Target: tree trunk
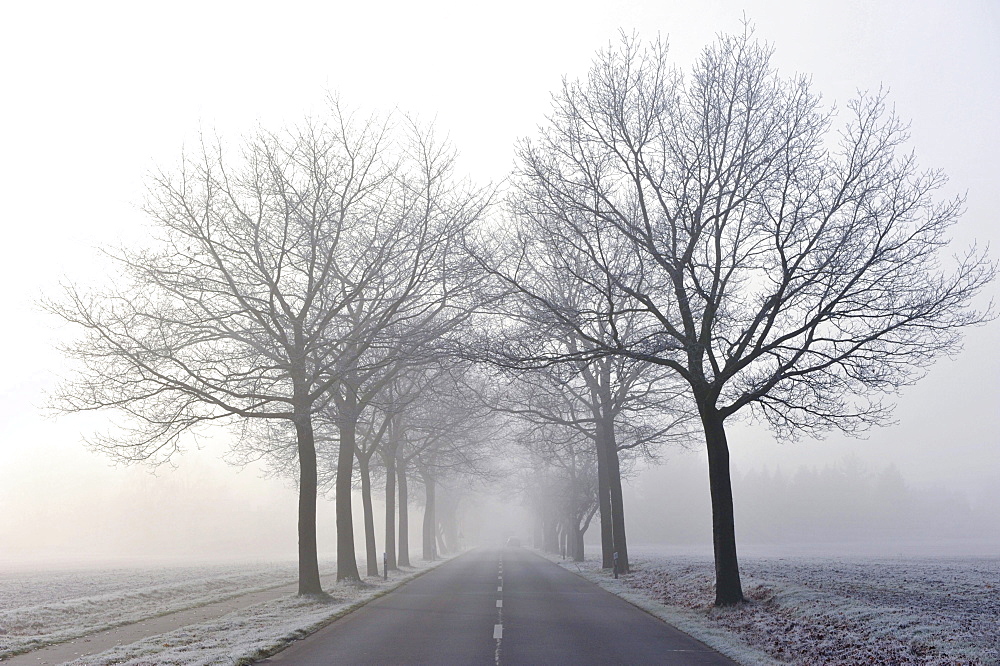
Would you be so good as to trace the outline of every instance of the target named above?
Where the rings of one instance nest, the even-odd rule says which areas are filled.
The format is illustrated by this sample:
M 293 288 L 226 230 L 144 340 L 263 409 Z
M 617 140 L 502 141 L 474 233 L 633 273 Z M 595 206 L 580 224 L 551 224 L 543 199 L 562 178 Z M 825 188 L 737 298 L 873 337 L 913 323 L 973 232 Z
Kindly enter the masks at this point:
M 387 566 L 391 570 L 397 570 L 396 537 L 395 493 L 396 475 L 395 448 L 394 446 L 383 456 L 386 467 L 385 508 L 385 549 Z
M 298 595 L 323 595 L 318 566 L 316 517 L 317 511 L 317 457 L 310 413 L 306 410 L 295 414 L 295 422 L 300 472 L 298 506 L 298 548 L 299 566 Z
M 427 561 L 431 561 L 435 560 L 436 523 L 435 510 L 435 492 L 433 479 L 427 475 L 422 475 L 425 491 L 425 505 L 422 530 L 423 559 Z
M 344 387 L 343 394 L 338 397 L 338 427 L 340 436 L 335 490 L 337 541 L 337 580 L 361 580 L 356 560 L 352 508 L 352 479 L 356 447 L 357 405 L 357 396 L 350 387 Z
M 363 505 L 366 547 L 367 571 L 368 576 L 379 576 L 377 549 L 371 489 L 370 470 L 368 461 L 359 458 L 359 469 L 362 484 L 361 488 Z
M 570 516 L 567 521 L 566 546 L 567 556 L 578 562 L 583 561 L 583 531 L 578 521 L 575 516 Z
M 573 532 L 571 536 L 573 544 L 573 559 L 577 562 L 583 562 L 585 558 L 584 555 L 584 530 L 574 527 Z
M 408 519 L 408 491 L 405 462 L 398 462 L 397 473 L 399 492 L 399 528 L 398 551 L 397 560 L 398 566 L 411 566 L 408 550 L 408 538 L 409 534 Z
M 599 506 L 602 552 L 602 567 L 608 569 L 613 568 L 613 554 L 614 550 L 613 535 L 613 527 L 610 488 L 608 465 L 605 447 L 601 445 L 599 437 L 596 453 L 598 465 Z
M 738 564 L 735 534 L 734 509 L 730 472 L 728 444 L 723 421 L 713 406 L 705 406 L 699 400 L 699 410 L 706 438 L 709 463 L 709 470 L 713 523 L 713 541 L 716 575 L 716 606 L 733 605 L 744 601 Z
M 584 537 L 598 509 L 597 505 L 592 505 L 592 506 L 583 518 L 583 523 L 576 532 L 577 542 L 577 561 L 584 561 L 585 552 L 584 541 Z
M 607 447 L 608 475 L 610 490 L 610 496 L 614 550 L 618 555 L 618 573 L 626 573 L 630 571 L 625 527 L 623 498 L 620 467 L 617 445 L 612 424 L 607 429 L 608 434 Z

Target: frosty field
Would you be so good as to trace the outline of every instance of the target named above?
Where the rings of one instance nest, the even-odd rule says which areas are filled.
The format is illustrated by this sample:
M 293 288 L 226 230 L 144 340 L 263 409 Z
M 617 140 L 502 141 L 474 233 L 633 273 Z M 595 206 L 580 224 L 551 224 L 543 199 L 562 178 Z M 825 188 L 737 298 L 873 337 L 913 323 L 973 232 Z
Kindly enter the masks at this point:
M 640 550 L 632 557 L 633 573 L 616 580 L 599 568 L 599 562 L 593 559 L 579 565 L 564 561 L 563 566 L 580 573 L 745 664 L 894 664 L 1000 664 L 1000 559 L 918 558 L 857 558 L 829 559 L 809 557 L 741 558 L 743 589 L 750 603 L 733 609 L 713 609 L 714 571 L 711 557 L 685 555 L 667 556 L 654 550 Z
M 295 565 L 258 565 L 244 566 L 213 566 L 134 569 L 27 571 L 0 571 L 0 658 L 54 642 L 60 642 L 108 628 L 206 604 L 239 595 L 295 582 Z
M 294 563 L 129 569 L 0 572 L 0 662 L 23 653 L 22 658 L 35 658 L 33 650 L 112 628 L 232 598 L 236 611 L 143 638 L 70 662 L 78 664 L 248 664 L 301 637 L 359 603 L 363 603 L 428 568 L 428 563 L 393 574 L 388 580 L 370 578 L 359 584 L 336 584 L 333 576 L 323 576 L 324 588 L 330 595 L 329 599 L 299 598 L 293 594 L 297 568 Z M 242 595 L 268 589 L 278 592 L 287 591 L 266 602 L 240 604 Z M 321 574 L 335 573 L 335 563 L 321 563 Z

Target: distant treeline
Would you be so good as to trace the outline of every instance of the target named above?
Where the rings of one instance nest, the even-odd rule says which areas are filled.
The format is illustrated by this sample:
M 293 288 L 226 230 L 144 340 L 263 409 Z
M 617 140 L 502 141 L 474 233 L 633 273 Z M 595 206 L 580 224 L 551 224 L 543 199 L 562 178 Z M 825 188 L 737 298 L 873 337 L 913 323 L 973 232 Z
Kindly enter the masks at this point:
M 964 492 L 935 488 L 918 488 L 907 482 L 894 464 L 873 472 L 854 458 L 820 468 L 801 466 L 792 474 L 777 468 L 762 467 L 742 473 L 733 471 L 734 496 L 738 499 L 739 537 L 747 543 L 787 543 L 852 542 L 935 541 L 983 537 L 998 520 L 994 507 L 972 505 Z M 646 471 L 632 486 L 628 499 L 635 508 L 630 515 L 628 527 L 637 542 L 689 544 L 710 543 L 707 518 L 711 514 L 702 464 L 687 456 L 673 459 L 659 469 Z

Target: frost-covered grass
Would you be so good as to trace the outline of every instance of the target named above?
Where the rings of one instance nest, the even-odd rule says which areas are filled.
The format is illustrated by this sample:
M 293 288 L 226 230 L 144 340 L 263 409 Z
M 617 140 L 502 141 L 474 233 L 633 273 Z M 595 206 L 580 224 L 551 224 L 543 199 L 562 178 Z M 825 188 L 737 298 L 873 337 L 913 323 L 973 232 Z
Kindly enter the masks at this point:
M 748 603 L 729 609 L 714 609 L 714 568 L 711 558 L 687 555 L 667 556 L 648 549 L 632 553 L 633 572 L 617 580 L 599 568 L 600 562 L 562 563 L 569 569 L 578 572 L 730 656 L 744 664 L 934 664 L 1000 664 L 1000 559 L 889 558 L 741 558 L 741 572 Z
M 296 566 L 290 563 L 258 564 L 245 565 L 172 567 L 168 568 L 125 568 L 101 570 L 23 571 L 0 571 L 0 658 L 46 645 L 65 641 L 98 631 L 228 599 L 241 595 L 293 583 L 296 579 Z
M 201 666 L 226 664 L 233 665 L 246 664 L 267 657 L 358 606 L 386 592 L 428 569 L 438 565 L 441 561 L 396 573 L 387 581 L 380 578 L 369 578 L 360 583 L 342 583 L 325 587 L 331 598 L 323 599 L 289 596 L 251 606 L 216 619 L 183 627 L 175 631 L 151 637 L 70 662 L 75 665 L 100 666 L 115 664 L 127 664 L 131 666 Z
M 0 658 L 131 623 L 217 602 L 264 590 L 295 584 L 297 565 L 290 563 L 267 564 L 130 569 L 0 572 Z M 440 563 L 435 561 L 394 573 L 389 580 L 370 578 L 360 583 L 334 583 L 324 576 L 324 588 L 330 595 L 325 598 L 297 597 L 292 593 L 274 600 L 248 606 L 225 615 L 75 660 L 73 664 L 244 664 L 268 656 L 346 612 Z M 321 563 L 321 571 L 335 572 L 335 562 Z M 359 560 L 359 568 L 364 571 L 365 561 Z

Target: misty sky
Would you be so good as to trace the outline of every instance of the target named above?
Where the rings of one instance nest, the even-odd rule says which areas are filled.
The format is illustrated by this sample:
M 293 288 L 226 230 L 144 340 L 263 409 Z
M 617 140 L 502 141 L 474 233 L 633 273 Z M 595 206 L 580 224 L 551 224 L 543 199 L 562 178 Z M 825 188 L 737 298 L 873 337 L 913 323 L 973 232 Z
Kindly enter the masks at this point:
M 61 365 L 53 344 L 65 331 L 33 304 L 67 276 L 81 283 L 101 278 L 98 247 L 128 242 L 144 234 L 141 200 L 144 174 L 158 164 L 170 169 L 201 132 L 216 133 L 232 142 L 256 123 L 275 128 L 322 109 L 327 89 L 361 109 L 400 110 L 434 122 L 460 149 L 463 168 L 479 181 L 501 181 L 513 162 L 513 143 L 540 125 L 562 76 L 584 76 L 595 51 L 616 39 L 619 28 L 645 37 L 668 36 L 673 61 L 687 68 L 718 31 L 738 31 L 743 13 L 776 51 L 774 61 L 783 73 L 808 72 L 826 101 L 843 104 L 857 90 L 887 86 L 899 115 L 912 121 L 912 146 L 922 166 L 942 168 L 951 178 L 946 194 L 967 193 L 967 211 L 955 232 L 955 252 L 975 241 L 1000 251 L 1000 130 L 1000 5 L 990 0 L 809 3 L 744 1 L 510 2 L 483 8 L 463 2 L 107 3 L 18 3 L 6 9 L 0 29 L 0 109 L 3 248 L 0 276 L 7 287 L 0 336 L 6 354 L 0 375 L 0 560 L 146 554 L 181 557 L 193 547 L 208 555 L 279 556 L 295 553 L 295 492 L 286 481 L 261 478 L 257 468 L 238 471 L 221 461 L 224 437 L 176 459 L 177 469 L 122 469 L 85 449 L 78 434 L 100 424 L 101 416 L 46 418 L 40 412 Z M 831 434 L 826 440 L 776 444 L 764 428 L 742 425 L 730 432 L 734 471 L 838 464 L 849 456 L 875 472 L 893 462 L 909 485 L 962 491 L 972 503 L 995 502 L 1000 465 L 1000 323 L 970 330 L 961 356 L 939 361 L 923 381 L 900 395 L 894 424 L 858 441 Z M 332 545 L 333 515 L 328 507 L 320 511 L 321 550 Z M 998 285 L 992 285 L 979 303 L 997 297 Z

